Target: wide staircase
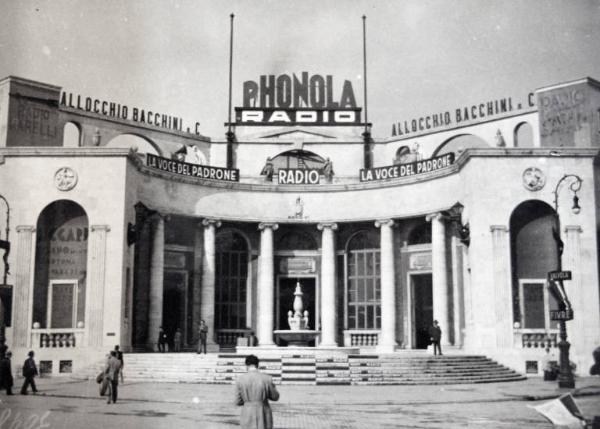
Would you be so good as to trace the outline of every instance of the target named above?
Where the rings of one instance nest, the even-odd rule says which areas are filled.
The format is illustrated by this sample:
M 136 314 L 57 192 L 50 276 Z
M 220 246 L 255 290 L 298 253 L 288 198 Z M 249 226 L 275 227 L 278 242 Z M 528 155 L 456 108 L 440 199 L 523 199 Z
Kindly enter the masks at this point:
M 261 371 L 271 375 L 276 384 L 313 385 L 404 385 L 486 383 L 525 380 L 524 376 L 484 356 L 474 355 L 455 355 L 433 356 L 417 353 L 399 353 L 380 355 L 371 354 L 327 355 L 301 352 L 297 354 L 287 352 L 276 355 L 259 355 Z M 230 353 L 209 354 L 181 353 L 129 353 L 124 355 L 125 366 L 124 373 L 126 381 L 142 381 L 196 383 L 233 383 L 238 375 L 246 371 L 244 363 L 245 355 Z M 95 377 L 102 366 L 100 362 L 92 368 L 73 375 L 77 378 L 88 378 Z

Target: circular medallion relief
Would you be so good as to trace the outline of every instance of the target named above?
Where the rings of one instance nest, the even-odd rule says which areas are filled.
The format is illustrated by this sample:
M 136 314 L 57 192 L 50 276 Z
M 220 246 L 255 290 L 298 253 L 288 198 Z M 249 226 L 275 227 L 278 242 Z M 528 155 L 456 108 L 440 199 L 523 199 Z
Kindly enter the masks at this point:
M 56 171 L 54 177 L 54 181 L 55 185 L 59 190 L 64 191 L 68 191 L 72 189 L 76 186 L 77 182 L 77 174 L 72 168 L 68 167 L 62 167 Z
M 523 171 L 523 183 L 524 187 L 530 191 L 537 191 L 543 188 L 545 184 L 546 180 L 545 175 L 539 168 L 535 167 L 530 167 Z

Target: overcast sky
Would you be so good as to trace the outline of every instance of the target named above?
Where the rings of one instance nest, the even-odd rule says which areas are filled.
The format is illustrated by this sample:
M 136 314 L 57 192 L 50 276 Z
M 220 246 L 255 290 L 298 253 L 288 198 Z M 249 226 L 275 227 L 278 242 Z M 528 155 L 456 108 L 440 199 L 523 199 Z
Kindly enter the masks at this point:
M 201 133 L 222 140 L 227 113 L 229 42 L 229 14 L 235 12 L 233 106 L 242 104 L 242 82 L 259 79 L 260 74 L 309 73 L 334 76 L 334 93 L 339 94 L 343 80 L 351 79 L 359 106 L 363 106 L 362 61 L 362 14 L 367 15 L 368 79 L 369 120 L 374 123 L 374 137 L 390 137 L 392 123 L 507 96 L 525 103 L 528 92 L 543 86 L 590 76 L 600 80 L 600 0 L 531 0 L 509 1 L 463 0 L 424 1 L 280 0 L 275 1 L 123 0 L 119 1 L 49 0 L 0 0 L 0 77 L 14 75 L 57 85 L 69 92 L 183 117 L 185 123 L 201 122 Z

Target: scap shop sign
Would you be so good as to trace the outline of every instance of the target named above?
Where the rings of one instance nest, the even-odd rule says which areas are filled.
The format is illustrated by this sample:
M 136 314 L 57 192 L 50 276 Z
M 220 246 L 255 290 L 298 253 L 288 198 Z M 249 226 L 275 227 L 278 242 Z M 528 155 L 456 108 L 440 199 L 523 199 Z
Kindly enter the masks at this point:
M 318 74 L 310 76 L 308 72 L 302 72 L 299 76 L 295 74 L 269 75 L 261 75 L 259 81 L 246 81 L 243 85 L 243 107 L 236 107 L 236 124 L 241 125 L 334 125 L 338 126 L 351 125 L 360 125 L 361 109 L 357 107 L 352 84 L 349 80 L 345 80 L 341 86 L 337 97 L 332 75 L 322 76 Z

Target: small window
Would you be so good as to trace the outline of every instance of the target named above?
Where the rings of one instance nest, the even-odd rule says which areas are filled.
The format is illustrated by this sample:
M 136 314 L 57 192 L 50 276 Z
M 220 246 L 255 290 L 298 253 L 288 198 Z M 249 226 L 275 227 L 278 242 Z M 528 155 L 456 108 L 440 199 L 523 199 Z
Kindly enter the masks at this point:
M 43 360 L 39 361 L 39 371 L 40 375 L 48 374 L 52 374 L 53 364 L 54 363 L 50 360 Z
M 62 360 L 60 361 L 59 362 L 59 373 L 72 373 L 72 360 Z

